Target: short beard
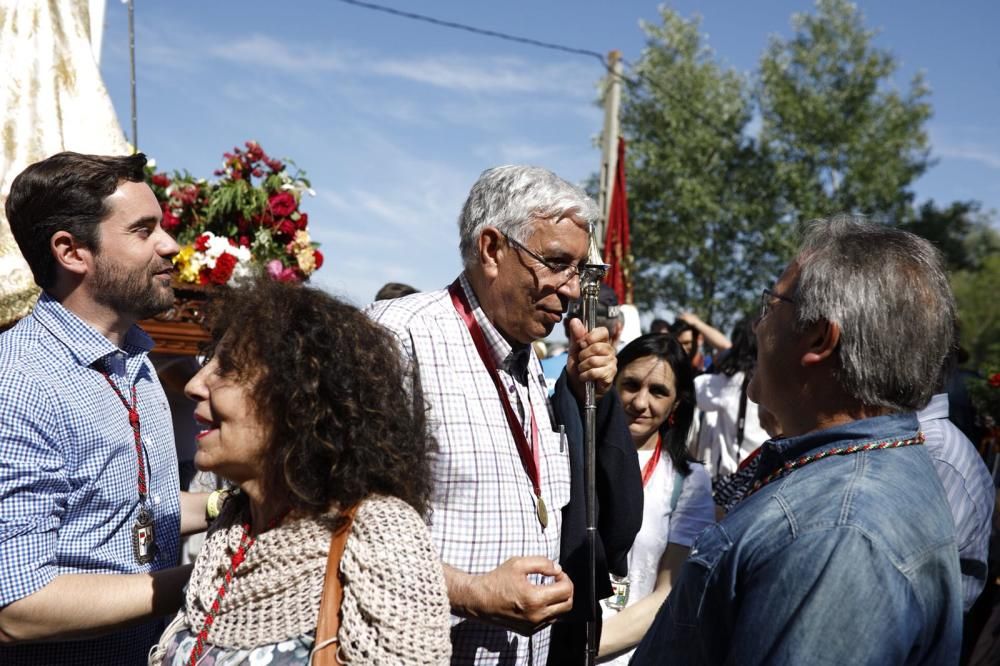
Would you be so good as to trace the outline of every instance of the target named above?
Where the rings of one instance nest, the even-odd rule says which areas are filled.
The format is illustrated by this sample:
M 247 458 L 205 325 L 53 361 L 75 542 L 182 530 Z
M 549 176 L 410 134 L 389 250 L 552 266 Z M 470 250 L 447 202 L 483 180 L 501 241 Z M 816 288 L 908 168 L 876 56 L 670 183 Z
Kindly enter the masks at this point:
M 155 273 L 163 268 L 148 266 L 129 271 L 114 263 L 104 261 L 98 253 L 94 283 L 94 300 L 120 314 L 129 315 L 136 320 L 145 319 L 170 309 L 174 302 L 173 289 L 161 290 L 153 282 Z

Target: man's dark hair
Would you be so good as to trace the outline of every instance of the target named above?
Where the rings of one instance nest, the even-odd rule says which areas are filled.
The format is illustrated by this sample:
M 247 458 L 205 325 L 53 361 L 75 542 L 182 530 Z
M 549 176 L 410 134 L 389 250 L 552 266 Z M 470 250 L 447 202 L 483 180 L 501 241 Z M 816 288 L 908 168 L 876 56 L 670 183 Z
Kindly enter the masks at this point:
M 58 231 L 67 231 L 85 247 L 95 252 L 99 250 L 99 224 L 110 213 L 106 200 L 124 181 L 143 182 L 146 157 L 141 152 L 130 156 L 101 156 L 62 152 L 29 166 L 14 179 L 4 208 L 14 237 L 33 274 L 35 282 L 42 288 L 51 287 L 55 281 L 56 262 L 50 250 L 50 239 Z
M 414 294 L 420 292 L 415 288 L 405 283 L 389 282 L 380 288 L 375 297 L 375 301 L 390 300 Z
M 691 331 L 696 340 L 700 334 L 699 331 L 687 322 L 681 319 L 676 319 L 673 324 L 669 326 L 669 332 L 675 337 L 686 331 Z

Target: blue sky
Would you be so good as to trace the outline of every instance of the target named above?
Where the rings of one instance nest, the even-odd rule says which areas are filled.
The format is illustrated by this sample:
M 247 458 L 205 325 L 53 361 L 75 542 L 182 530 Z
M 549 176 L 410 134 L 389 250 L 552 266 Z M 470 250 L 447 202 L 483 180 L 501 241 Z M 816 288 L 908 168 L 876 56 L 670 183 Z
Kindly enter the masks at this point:
M 312 282 L 359 305 L 369 302 L 383 282 L 402 280 L 424 291 L 446 285 L 459 271 L 456 218 L 469 188 L 483 169 L 503 163 L 531 163 L 547 167 L 579 183 L 599 168 L 600 154 L 594 143 L 602 125 L 602 112 L 594 103 L 602 68 L 596 60 L 441 28 L 326 0 L 214 2 L 136 0 L 139 146 L 165 170 L 184 169 L 210 178 L 223 152 L 256 138 L 273 157 L 290 157 L 308 174 L 318 195 L 303 202 L 314 239 L 320 242 L 327 261 Z M 876 44 L 891 51 L 902 64 L 895 83 L 904 89 L 915 72 L 922 69 L 931 87 L 934 115 L 928 125 L 936 165 L 916 183 L 917 201 L 975 199 L 1000 210 L 1000 42 L 996 38 L 1000 6 L 995 0 L 878 0 L 860 3 L 867 25 L 881 30 Z M 507 0 L 503 2 L 379 0 L 381 4 L 491 29 L 601 52 L 619 48 L 627 60 L 636 61 L 645 42 L 639 20 L 658 21 L 657 3 L 642 1 Z M 787 0 L 680 0 L 669 4 L 687 18 L 698 13 L 711 46 L 724 63 L 746 73 L 754 68 L 771 35 L 789 36 L 791 13 L 811 10 L 812 2 Z M 126 6 L 108 1 L 101 70 L 124 129 L 129 132 L 129 89 Z

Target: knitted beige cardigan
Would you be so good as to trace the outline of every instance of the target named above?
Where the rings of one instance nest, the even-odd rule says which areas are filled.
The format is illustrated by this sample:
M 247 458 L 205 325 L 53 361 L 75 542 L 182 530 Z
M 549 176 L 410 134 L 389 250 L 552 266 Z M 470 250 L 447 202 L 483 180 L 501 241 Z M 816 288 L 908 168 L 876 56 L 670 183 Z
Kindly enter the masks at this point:
M 395 497 L 374 496 L 359 506 L 340 565 L 343 586 L 342 621 L 339 633 L 341 659 L 358 664 L 448 664 L 450 657 L 450 609 L 441 565 L 424 522 L 412 507 Z M 225 648 L 249 649 L 298 637 L 313 632 L 316 628 L 331 533 L 329 527 L 315 517 L 290 521 L 260 535 L 236 573 L 208 634 L 208 643 Z M 198 555 L 187 590 L 185 607 L 166 630 L 149 663 L 159 664 L 174 633 L 185 628 L 196 634 L 201 628 L 241 538 L 242 529 L 230 501 Z

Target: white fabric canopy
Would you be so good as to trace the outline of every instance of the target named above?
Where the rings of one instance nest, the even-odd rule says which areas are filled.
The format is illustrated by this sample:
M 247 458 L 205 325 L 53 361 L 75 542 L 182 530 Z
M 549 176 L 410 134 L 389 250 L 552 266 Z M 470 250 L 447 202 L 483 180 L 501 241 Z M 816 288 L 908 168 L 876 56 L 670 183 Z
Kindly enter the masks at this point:
M 128 154 L 131 150 L 123 134 L 110 99 L 102 80 L 93 49 L 100 43 L 100 33 L 91 36 L 92 10 L 97 30 L 103 17 L 103 3 L 92 0 L 0 0 L 0 142 L 0 201 L 5 201 L 13 179 L 28 165 L 63 150 L 95 154 Z M 0 206 L 0 327 L 15 321 L 28 312 L 37 294 L 30 271 L 19 252 Z

